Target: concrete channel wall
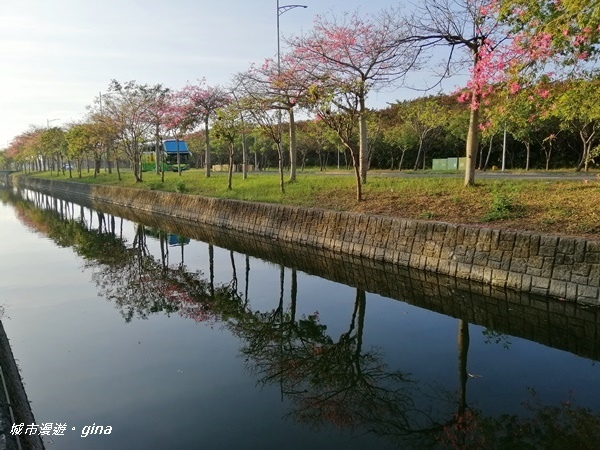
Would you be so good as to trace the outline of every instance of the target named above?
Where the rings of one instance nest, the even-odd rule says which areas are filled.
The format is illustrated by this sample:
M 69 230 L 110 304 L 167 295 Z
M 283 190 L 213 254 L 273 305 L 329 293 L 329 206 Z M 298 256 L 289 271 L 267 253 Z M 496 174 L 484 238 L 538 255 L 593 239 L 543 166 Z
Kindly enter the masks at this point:
M 582 303 L 600 305 L 600 242 L 578 238 L 545 235 L 529 232 L 518 232 L 443 223 L 259 203 L 209 198 L 182 194 L 20 177 L 13 182 L 19 187 L 32 189 L 59 196 L 67 195 L 70 200 L 84 199 L 101 201 L 154 214 L 169 216 L 305 246 L 376 260 L 501 287 Z

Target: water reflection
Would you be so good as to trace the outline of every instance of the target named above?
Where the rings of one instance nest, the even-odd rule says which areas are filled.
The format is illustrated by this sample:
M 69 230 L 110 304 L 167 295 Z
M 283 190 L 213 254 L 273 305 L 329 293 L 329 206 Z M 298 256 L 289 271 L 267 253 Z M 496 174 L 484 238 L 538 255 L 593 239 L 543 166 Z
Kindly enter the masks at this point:
M 198 230 L 221 244 L 229 239 L 230 282 L 215 282 L 215 250 L 212 243 L 208 248 L 208 274 L 189 270 L 185 263 L 185 249 L 190 240 L 175 232 L 192 225 L 180 225 L 180 229 L 166 231 L 154 221 L 136 225 L 133 239 L 130 244 L 123 235 L 123 220 L 111 212 L 94 211 L 72 203 L 32 192 L 25 193 L 28 200 L 3 192 L 3 201 L 10 201 L 22 222 L 52 239 L 58 245 L 71 247 L 84 259 L 101 296 L 113 302 L 126 322 L 148 318 L 155 314 L 175 314 L 199 322 L 220 324 L 242 340 L 240 351 L 248 370 L 262 386 L 278 386 L 281 397 L 290 404 L 289 417 L 318 429 L 330 425 L 383 436 L 392 443 L 417 447 L 484 448 L 591 448 L 600 442 L 600 416 L 597 411 L 576 406 L 567 399 L 556 407 L 538 403 L 533 389 L 527 415 L 511 414 L 490 417 L 468 403 L 467 389 L 470 381 L 479 375 L 468 372 L 470 338 L 469 321 L 485 325 L 488 339 L 504 344 L 511 340 L 502 330 L 508 328 L 523 337 L 538 336 L 543 343 L 566 349 L 575 348 L 579 354 L 597 359 L 598 315 L 593 308 L 579 308 L 519 294 L 495 291 L 496 298 L 484 287 L 440 278 L 394 268 L 391 273 L 374 262 L 344 260 L 342 265 L 336 264 L 341 258 L 324 259 L 275 242 L 234 240 L 221 230 Z M 445 385 L 420 381 L 409 371 L 390 369 L 384 349 L 364 345 L 367 306 L 366 291 L 376 292 L 435 310 L 457 317 L 456 359 L 458 368 L 456 393 Z M 355 292 L 352 311 L 341 334 L 334 336 L 317 312 L 298 315 L 298 269 L 311 273 L 318 272 L 333 280 L 350 280 Z M 256 309 L 247 298 L 251 272 L 249 253 L 263 256 L 270 251 L 270 259 L 279 265 L 278 300 L 272 309 Z M 237 267 L 233 252 L 246 247 L 243 269 Z M 176 242 L 180 256 L 178 264 L 170 263 L 171 242 Z M 555 336 L 556 323 L 564 324 L 566 316 L 571 324 Z M 151 252 L 149 238 L 158 243 L 158 254 Z M 287 271 L 283 261 L 293 261 L 296 266 Z M 286 280 L 291 287 L 286 298 Z M 529 323 L 524 317 L 536 315 Z

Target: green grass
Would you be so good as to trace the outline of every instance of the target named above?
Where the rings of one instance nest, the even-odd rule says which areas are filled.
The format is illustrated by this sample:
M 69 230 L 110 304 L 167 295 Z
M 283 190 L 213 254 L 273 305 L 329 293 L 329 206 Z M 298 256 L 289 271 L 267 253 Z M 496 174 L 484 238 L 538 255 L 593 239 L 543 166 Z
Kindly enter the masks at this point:
M 227 191 L 227 173 L 213 172 L 208 179 L 202 170 L 193 169 L 182 173 L 180 178 L 177 173 L 166 173 L 162 184 L 160 175 L 146 172 L 142 183 L 136 183 L 131 171 L 123 171 L 120 183 L 116 174 L 101 173 L 96 178 L 85 172 L 82 178 L 37 173 L 30 176 L 77 182 L 124 186 L 148 190 L 159 190 L 211 197 L 312 207 L 395 216 L 399 217 L 461 223 L 482 224 L 493 221 L 493 227 L 527 230 L 559 234 L 582 235 L 600 238 L 600 210 L 597 205 L 600 194 L 600 181 L 591 176 L 589 181 L 490 179 L 478 178 L 475 186 L 463 187 L 462 177 L 439 176 L 433 173 L 428 176 L 416 176 L 390 177 L 376 171 L 369 174 L 368 183 L 363 186 L 364 202 L 355 201 L 355 180 L 352 171 L 345 170 L 325 172 L 313 170 L 298 173 L 296 182 L 285 181 L 285 194 L 280 191 L 278 174 L 274 171 L 250 173 L 245 181 L 240 173 L 233 173 L 232 190 Z

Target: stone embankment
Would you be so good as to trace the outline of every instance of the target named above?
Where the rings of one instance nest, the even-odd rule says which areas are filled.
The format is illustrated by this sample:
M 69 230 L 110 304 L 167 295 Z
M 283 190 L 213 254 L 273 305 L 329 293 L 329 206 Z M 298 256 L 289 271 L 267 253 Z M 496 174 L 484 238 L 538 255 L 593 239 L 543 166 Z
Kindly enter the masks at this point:
M 600 305 L 600 242 L 578 238 L 544 235 L 535 233 L 499 230 L 470 226 L 288 206 L 210 198 L 181 194 L 19 177 L 14 181 L 19 187 L 37 190 L 73 201 L 82 200 L 105 202 L 150 213 L 178 218 L 281 241 L 390 263 L 535 294 L 588 304 Z

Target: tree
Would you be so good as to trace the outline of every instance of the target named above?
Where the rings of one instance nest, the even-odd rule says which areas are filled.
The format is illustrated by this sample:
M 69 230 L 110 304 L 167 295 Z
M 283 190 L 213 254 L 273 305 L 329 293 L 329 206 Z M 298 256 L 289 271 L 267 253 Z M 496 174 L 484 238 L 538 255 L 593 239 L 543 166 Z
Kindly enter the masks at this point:
M 223 140 L 227 147 L 229 160 L 228 169 L 228 181 L 227 190 L 232 190 L 232 174 L 234 166 L 234 153 L 236 140 L 241 133 L 243 125 L 242 112 L 237 101 L 217 110 L 217 119 L 213 126 L 213 131 L 217 138 Z
M 51 169 L 56 166 L 57 176 L 62 168 L 64 172 L 64 167 L 62 162 L 67 152 L 67 143 L 65 139 L 65 133 L 60 127 L 53 127 L 44 130 L 41 132 L 39 140 L 41 153 L 52 162 L 50 164 Z
M 419 146 L 418 139 L 413 129 L 406 122 L 399 122 L 384 131 L 384 142 L 391 146 L 392 152 L 390 166 L 391 170 L 395 168 L 395 154 L 394 150 L 400 150 L 400 158 L 397 164 L 397 169 L 401 171 L 406 151 Z
M 164 90 L 163 86 L 159 84 L 153 86 L 136 84 L 134 80 L 122 84 L 112 79 L 108 89 L 111 94 L 104 101 L 103 113 L 115 126 L 124 152 L 130 162 L 136 182 L 142 182 L 141 163 L 141 157 L 143 150 L 141 143 L 151 137 L 153 123 L 149 120 L 151 109 L 157 98 Z
M 67 156 L 69 162 L 76 161 L 78 174 L 81 177 L 82 160 L 85 155 L 92 154 L 94 161 L 94 178 L 99 171 L 102 152 L 101 142 L 98 138 L 94 125 L 90 123 L 74 124 L 67 132 L 65 136 L 67 144 Z
M 315 104 L 322 108 L 325 100 L 358 122 L 359 136 L 359 147 L 357 159 L 359 178 L 357 185 L 357 197 L 360 201 L 360 184 L 366 182 L 368 165 L 367 110 L 366 102 L 369 92 L 380 89 L 400 80 L 415 67 L 418 48 L 406 45 L 407 31 L 405 24 L 396 22 L 386 15 L 368 18 L 362 17 L 357 13 L 336 18 L 317 17 L 312 30 L 307 34 L 292 40 L 293 57 L 302 63 L 307 79 L 311 81 L 312 99 L 311 106 Z
M 289 181 L 293 183 L 296 179 L 297 167 L 297 145 L 295 111 L 297 106 L 305 104 L 306 97 L 310 86 L 310 80 L 305 68 L 304 62 L 288 54 L 283 56 L 278 63 L 269 58 L 259 67 L 254 67 L 245 75 L 254 78 L 255 83 L 262 84 L 262 93 L 265 98 L 269 98 L 273 105 L 278 111 L 278 119 L 280 124 L 282 111 L 287 111 L 289 120 L 288 124 L 289 134 L 289 158 L 290 168 Z
M 278 168 L 281 192 L 285 194 L 285 189 L 283 177 L 283 159 L 282 136 L 280 130 L 280 105 L 277 99 L 270 95 L 270 90 L 268 86 L 255 76 L 254 71 L 251 70 L 245 73 L 238 74 L 235 78 L 234 84 L 241 94 L 240 98 L 236 101 L 240 109 L 246 112 L 259 129 L 262 134 L 274 142 L 277 150 L 278 160 Z
M 426 161 L 426 154 L 432 141 L 441 133 L 443 122 L 445 118 L 444 114 L 440 114 L 440 109 L 439 102 L 432 98 L 423 98 L 412 103 L 403 118 L 405 122 L 414 132 L 418 139 L 418 151 L 414 166 L 414 170 L 418 169 L 421 156 L 422 156 L 422 169 L 425 169 Z
M 230 99 L 226 92 L 219 86 L 207 86 L 203 78 L 197 85 L 187 85 L 177 94 L 182 102 L 182 112 L 189 127 L 191 129 L 200 124 L 204 124 L 205 150 L 205 168 L 206 177 L 210 177 L 211 167 L 209 121 L 214 118 L 217 109 L 225 106 L 229 103 Z
M 163 153 L 161 150 L 161 131 L 165 130 L 167 119 L 168 121 L 167 115 L 169 108 L 168 102 L 170 98 L 169 94 L 170 90 L 160 85 L 156 85 L 154 94 L 155 94 L 154 100 L 150 103 L 147 115 L 149 121 L 152 126 L 154 133 L 155 147 L 156 175 L 164 171 L 163 165 L 159 164 L 163 157 Z M 181 176 L 181 170 L 179 166 L 179 173 Z M 164 173 L 163 175 L 163 182 L 164 180 Z
M 600 77 L 597 77 L 592 80 L 584 80 L 580 79 L 571 81 L 560 87 L 552 114 L 558 117 L 561 121 L 561 127 L 564 129 L 571 129 L 578 134 L 582 144 L 581 154 L 577 166 L 577 172 L 583 168 L 586 172 L 593 157 L 592 151 L 600 135 L 600 106 L 597 95 L 600 84 Z
M 578 66 L 583 62 L 594 60 L 598 57 L 600 49 L 600 10 L 596 0 L 510 0 L 499 2 L 496 6 L 500 13 L 500 18 L 510 26 L 517 37 L 514 42 L 528 58 L 522 62 L 521 68 L 531 68 L 532 63 L 538 63 L 534 68 L 543 69 L 546 62 L 552 59 L 554 71 L 561 66 L 568 67 Z
M 43 130 L 32 126 L 28 131 L 22 133 L 14 138 L 11 142 L 7 150 L 7 156 L 12 159 L 26 171 L 35 169 L 42 170 L 42 162 L 40 138 Z
M 8 152 L 7 149 L 1 149 L 0 152 L 0 168 L 2 169 L 11 170 L 13 167 L 13 160 L 12 158 L 8 156 Z
M 503 78 L 511 55 L 505 51 L 508 47 L 507 36 L 498 20 L 495 0 L 425 0 L 410 20 L 414 27 L 412 41 L 423 50 L 445 47 L 449 48 L 445 69 L 441 76 L 443 78 L 451 74 L 454 69 L 459 69 L 466 63 L 470 64 L 470 77 L 465 90 L 458 99 L 468 104 L 470 108 L 469 124 L 466 142 L 466 155 L 465 186 L 474 184 L 476 161 L 479 145 L 479 117 L 482 100 L 493 92 L 493 85 Z M 466 51 L 469 56 L 465 59 L 456 56 L 455 49 Z

